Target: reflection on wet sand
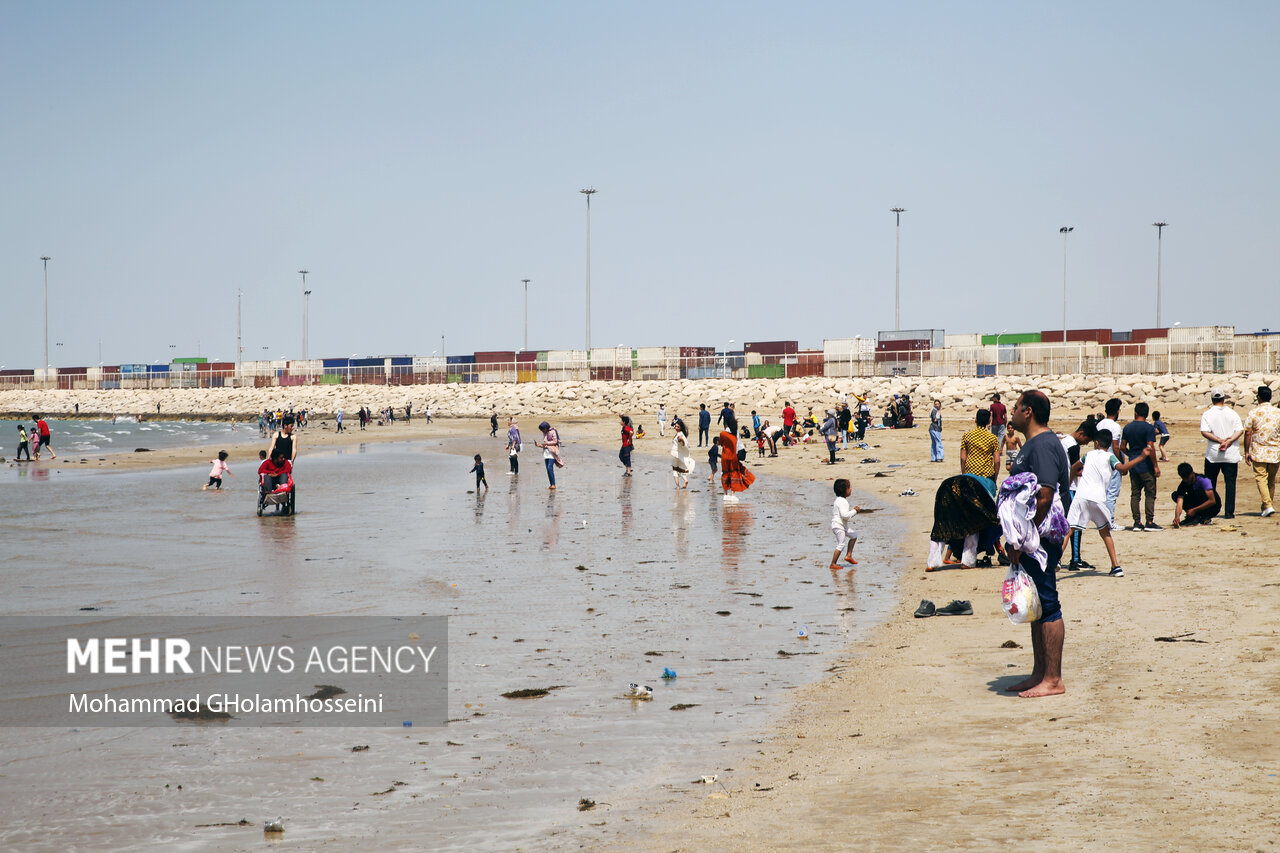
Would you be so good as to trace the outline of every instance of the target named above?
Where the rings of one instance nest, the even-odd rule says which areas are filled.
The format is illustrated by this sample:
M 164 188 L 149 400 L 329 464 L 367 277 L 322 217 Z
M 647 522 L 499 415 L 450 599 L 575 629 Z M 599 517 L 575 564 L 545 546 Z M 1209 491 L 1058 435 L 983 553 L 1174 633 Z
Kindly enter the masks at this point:
M 722 507 L 721 535 L 722 569 L 738 570 L 746 546 L 746 538 L 754 523 L 752 506 L 746 504 L 729 504 Z

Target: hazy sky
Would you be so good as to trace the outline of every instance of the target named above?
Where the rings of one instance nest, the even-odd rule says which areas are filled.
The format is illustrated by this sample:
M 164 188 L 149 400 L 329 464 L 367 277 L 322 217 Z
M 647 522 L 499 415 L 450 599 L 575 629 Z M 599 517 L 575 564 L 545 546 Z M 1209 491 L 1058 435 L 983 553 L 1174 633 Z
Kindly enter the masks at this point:
M 0 279 L 10 320 L 0 343 L 0 365 L 38 367 L 43 349 L 41 255 L 49 255 L 50 351 L 60 365 L 108 364 L 199 354 L 235 360 L 237 289 L 243 289 L 244 358 L 301 357 L 301 267 L 310 270 L 310 356 L 428 354 L 444 343 L 450 354 L 523 345 L 522 278 L 530 278 L 530 347 L 584 346 L 585 206 L 578 189 L 592 185 L 592 345 L 726 345 L 729 340 L 797 339 L 805 346 L 893 327 L 894 206 L 902 206 L 902 326 L 964 331 L 1037 331 L 1062 325 L 1063 225 L 1072 225 L 1067 272 L 1071 327 L 1141 328 L 1155 324 L 1156 220 L 1164 218 L 1163 321 L 1280 328 L 1278 265 L 1280 5 L 1273 2 L 881 3 L 618 3 L 0 2 L 0 153 L 5 173 L 0 219 Z

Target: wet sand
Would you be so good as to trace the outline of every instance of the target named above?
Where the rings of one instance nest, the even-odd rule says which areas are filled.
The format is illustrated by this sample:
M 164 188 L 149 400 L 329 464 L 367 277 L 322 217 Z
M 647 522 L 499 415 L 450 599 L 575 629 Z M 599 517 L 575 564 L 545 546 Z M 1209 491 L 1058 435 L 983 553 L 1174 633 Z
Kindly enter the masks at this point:
M 450 615 L 451 723 L 447 728 L 226 730 L 215 724 L 154 729 L 4 730 L 0 844 L 7 849 L 65 849 L 68 843 L 119 849 L 237 849 L 261 843 L 261 820 L 284 814 L 287 840 L 310 849 L 348 849 L 359 838 L 386 849 L 554 848 L 579 836 L 581 815 L 607 821 L 609 812 L 684 783 L 690 765 L 718 773 L 724 752 L 753 741 L 795 689 L 818 678 L 851 637 L 865 636 L 892 602 L 895 580 L 888 572 L 834 580 L 826 569 L 826 485 L 763 479 L 738 506 L 726 507 L 703 479 L 675 495 L 666 463 L 647 456 L 627 480 L 611 450 L 588 445 L 586 425 L 565 423 L 567 467 L 558 492 L 548 493 L 536 450 L 526 450 L 522 475 L 508 478 L 500 440 L 485 435 L 405 442 L 325 443 L 313 426 L 298 466 L 299 515 L 256 519 L 248 465 L 218 493 L 202 492 L 205 449 L 190 468 L 176 449 L 95 472 L 68 460 L 0 472 L 3 533 L 15 558 L 5 576 L 10 612 L 77 615 L 84 606 L 111 617 L 139 611 L 230 615 L 424 612 Z M 468 456 L 479 449 L 489 460 L 490 493 L 473 494 Z M 630 680 L 654 686 L 656 699 L 637 703 L 622 696 Z M 543 699 L 507 700 L 501 692 L 555 686 Z M 868 523 L 868 531 L 893 531 L 888 515 Z M 863 558 L 887 564 L 882 547 L 869 545 Z M 577 812 L 582 796 L 602 804 L 596 812 Z M 388 427 L 365 432 L 388 438 L 410 434 Z M 252 826 L 208 826 L 245 818 Z M 671 682 L 660 679 L 664 666 L 679 673 Z

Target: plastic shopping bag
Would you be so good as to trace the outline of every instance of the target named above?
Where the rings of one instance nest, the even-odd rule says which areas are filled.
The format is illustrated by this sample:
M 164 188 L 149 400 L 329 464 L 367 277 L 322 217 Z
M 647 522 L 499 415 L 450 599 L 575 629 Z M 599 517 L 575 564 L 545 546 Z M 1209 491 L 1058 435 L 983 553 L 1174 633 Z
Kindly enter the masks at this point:
M 944 565 L 944 554 L 946 546 L 944 542 L 930 541 L 929 553 L 927 564 L 927 571 L 931 571 L 940 568 Z
M 1012 624 L 1020 624 L 1037 621 L 1041 618 L 1042 609 L 1037 590 L 1030 576 L 1016 564 L 1010 567 L 1002 586 L 1002 598 L 1003 608 Z

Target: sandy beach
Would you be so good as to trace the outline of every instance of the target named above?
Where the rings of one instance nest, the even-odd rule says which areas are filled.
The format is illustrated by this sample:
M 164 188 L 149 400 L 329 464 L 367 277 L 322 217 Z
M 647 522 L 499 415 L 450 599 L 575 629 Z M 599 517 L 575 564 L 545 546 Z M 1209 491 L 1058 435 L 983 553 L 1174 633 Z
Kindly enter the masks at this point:
M 800 689 L 757 739 L 725 745 L 722 765 L 688 767 L 687 780 L 715 773 L 717 783 L 661 787 L 584 814 L 573 836 L 590 849 L 730 850 L 983 849 L 1010 842 L 1033 849 L 1271 849 L 1280 815 L 1280 669 L 1272 608 L 1280 599 L 1280 533 L 1276 519 L 1260 519 L 1252 477 L 1240 474 L 1236 519 L 1193 529 L 1170 529 L 1172 471 L 1181 460 L 1200 467 L 1199 408 L 1176 400 L 1160 406 L 1174 435 L 1159 484 L 1157 519 L 1167 529 L 1149 533 L 1116 532 L 1116 546 L 1127 577 L 1115 580 L 1098 571 L 1058 574 L 1066 625 L 1063 696 L 1023 701 L 1003 691 L 1031 670 L 1029 631 L 1010 624 L 999 607 L 1003 568 L 923 572 L 935 488 L 959 470 L 959 437 L 971 427 L 978 389 L 965 387 L 944 407 L 947 462 L 930 465 L 926 429 L 868 431 L 869 449 L 842 451 L 843 463 L 829 468 L 822 444 L 780 450 L 779 459 L 747 460 L 756 476 L 811 481 L 851 478 L 855 490 L 900 516 L 906 534 L 889 566 L 864 560 L 855 571 L 860 582 L 900 568 L 903 574 L 888 621 L 847 651 L 824 679 Z M 668 439 L 658 438 L 647 389 L 597 406 L 597 411 L 565 417 L 554 399 L 520 412 L 526 442 L 544 416 L 580 441 L 606 448 L 616 446 L 616 419 L 606 411 L 630 410 L 649 432 L 638 444 L 637 464 L 667 471 Z M 348 408 L 348 432 L 338 435 L 322 417 L 302 435 L 302 452 L 359 443 L 487 435 L 487 417 L 422 419 L 359 431 Z M 124 468 L 205 465 L 207 448 L 39 462 L 45 466 Z M 940 606 L 956 598 L 973 601 L 973 616 L 914 619 L 911 611 L 926 597 Z M 816 552 L 829 553 L 828 502 L 812 507 Z M 1094 408 L 1091 390 L 1086 409 L 1055 405 L 1050 427 L 1071 428 Z M 738 387 L 739 418 L 758 408 L 776 418 L 777 391 L 757 404 Z M 830 404 L 824 385 L 809 397 L 786 390 L 798 410 Z M 1083 540 L 1086 559 L 1104 565 L 1103 545 L 1091 530 Z M 0 409 L 31 409 L 43 399 L 0 400 Z M 384 850 L 412 847 L 412 836 L 381 838 Z M 1128 521 L 1128 486 L 1118 503 L 1118 522 Z M 710 387 L 702 396 L 712 409 L 725 392 Z M 668 411 L 687 415 L 689 399 Z M 1122 422 L 1137 399 L 1127 396 Z

